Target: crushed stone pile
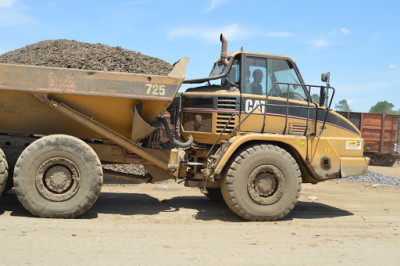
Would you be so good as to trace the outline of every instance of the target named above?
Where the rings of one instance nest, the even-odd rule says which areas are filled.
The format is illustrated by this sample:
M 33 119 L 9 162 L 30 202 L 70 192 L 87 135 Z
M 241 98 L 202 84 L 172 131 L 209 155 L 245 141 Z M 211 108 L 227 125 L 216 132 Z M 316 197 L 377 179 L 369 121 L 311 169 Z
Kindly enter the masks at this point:
M 16 50 L 5 53 L 0 56 L 0 63 L 20 64 L 53 67 L 69 68 L 93 70 L 121 72 L 158 75 L 167 75 L 172 70 L 172 66 L 167 62 L 161 59 L 141 54 L 141 53 L 124 49 L 120 47 L 111 47 L 101 44 L 92 44 L 80 42 L 72 40 L 58 39 L 60 40 L 49 40 L 38 42 Z
M 343 180 L 355 181 L 366 182 L 374 183 L 391 185 L 400 186 L 400 179 L 393 177 L 387 176 L 382 174 L 376 173 L 370 170 L 367 170 L 367 173 L 363 175 L 357 176 L 351 176 L 346 178 L 338 179 L 334 179 L 338 181 Z

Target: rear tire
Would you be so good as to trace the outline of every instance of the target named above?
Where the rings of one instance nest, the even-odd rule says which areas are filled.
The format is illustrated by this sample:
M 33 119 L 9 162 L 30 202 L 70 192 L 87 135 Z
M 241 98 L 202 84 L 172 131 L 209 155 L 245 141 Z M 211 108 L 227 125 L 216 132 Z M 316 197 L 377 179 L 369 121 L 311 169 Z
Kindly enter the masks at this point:
M 43 217 L 66 218 L 72 218 L 83 214 L 92 206 L 97 199 L 101 190 L 103 179 L 103 174 L 100 160 L 95 152 L 88 144 L 77 138 L 66 135 L 51 135 L 40 138 L 29 145 L 22 153 L 17 161 L 14 171 L 14 189 L 19 200 L 26 209 L 33 215 Z
M 0 197 L 5 190 L 6 190 L 8 178 L 9 174 L 8 165 L 5 155 L 2 149 L 0 147 Z
M 232 161 L 228 167 L 228 170 L 221 183 L 221 189 L 224 200 L 230 209 L 239 216 L 247 220 L 256 221 L 277 220 L 282 218 L 288 214 L 294 207 L 300 194 L 301 184 L 301 174 L 298 165 L 293 157 L 286 151 L 278 146 L 261 144 L 250 146 L 239 153 Z
M 4 192 L 6 192 L 12 189 L 13 189 L 14 185 L 13 179 L 13 175 L 16 162 L 17 161 L 20 154 L 16 153 L 18 154 L 12 153 L 14 154 L 7 154 L 8 172 L 9 177 L 8 177 Z

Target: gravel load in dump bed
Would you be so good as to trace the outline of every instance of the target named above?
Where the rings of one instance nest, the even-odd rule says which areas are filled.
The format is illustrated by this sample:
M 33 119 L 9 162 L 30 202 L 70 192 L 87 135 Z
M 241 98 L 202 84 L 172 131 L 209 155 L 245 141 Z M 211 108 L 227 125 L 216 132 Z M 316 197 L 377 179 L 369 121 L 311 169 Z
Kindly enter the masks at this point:
M 163 75 L 168 75 L 172 68 L 170 64 L 163 60 L 145 55 L 138 52 L 126 50 L 120 47 L 110 47 L 106 45 L 85 43 L 72 40 L 59 39 L 61 40 L 49 40 L 38 42 L 16 50 L 5 53 L 0 56 L 0 63 L 20 64 L 53 67 L 69 68 L 93 70 L 122 72 L 142 74 Z
M 367 170 L 367 173 L 363 175 L 359 176 L 351 176 L 346 178 L 338 179 L 335 180 L 345 180 L 356 181 L 367 182 L 383 184 L 394 185 L 400 186 L 400 179 L 398 178 L 391 177 L 377 173 L 373 172 L 374 171 Z

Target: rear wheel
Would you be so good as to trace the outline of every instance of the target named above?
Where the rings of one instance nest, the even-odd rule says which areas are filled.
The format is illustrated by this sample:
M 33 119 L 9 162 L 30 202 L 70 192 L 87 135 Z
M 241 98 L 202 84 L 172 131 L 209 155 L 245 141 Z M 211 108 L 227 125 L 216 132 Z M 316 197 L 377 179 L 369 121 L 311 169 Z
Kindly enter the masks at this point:
M 8 168 L 8 164 L 4 153 L 2 149 L 0 147 L 0 197 L 4 191 L 6 191 L 7 184 L 9 173 Z
M 282 218 L 290 212 L 294 207 L 300 194 L 301 184 L 301 174 L 298 165 L 293 157 L 286 151 L 278 146 L 261 144 L 250 146 L 244 150 L 234 158 L 229 167 L 227 172 L 222 181 L 221 186 L 222 195 L 229 208 L 238 215 L 247 220 L 257 221 L 270 220 L 277 220 Z
M 103 174 L 101 164 L 97 155 L 89 145 L 81 140 L 71 136 L 65 135 L 51 135 L 39 139 L 28 146 L 21 154 L 15 166 L 14 173 L 14 189 L 19 200 L 26 209 L 34 215 L 42 217 L 71 218 L 78 216 L 84 213 L 92 206 L 99 196 L 103 180 Z
M 9 177 L 8 177 L 4 192 L 6 192 L 10 190 L 14 187 L 13 179 L 13 175 L 16 162 L 17 161 L 20 154 L 21 153 L 13 153 L 11 154 L 7 153 L 8 172 Z

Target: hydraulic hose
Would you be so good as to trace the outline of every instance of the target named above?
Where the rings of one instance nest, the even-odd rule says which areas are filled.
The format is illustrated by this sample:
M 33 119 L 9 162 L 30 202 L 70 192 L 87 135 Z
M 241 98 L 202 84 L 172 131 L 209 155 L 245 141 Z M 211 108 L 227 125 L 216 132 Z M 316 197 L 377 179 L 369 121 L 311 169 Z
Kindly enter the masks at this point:
M 189 136 L 187 141 L 186 142 L 182 142 L 174 138 L 170 130 L 169 125 L 165 118 L 159 118 L 158 120 L 162 122 L 167 134 L 168 138 L 174 145 L 174 146 L 182 148 L 186 148 L 190 147 L 193 143 L 193 137 L 191 136 Z

